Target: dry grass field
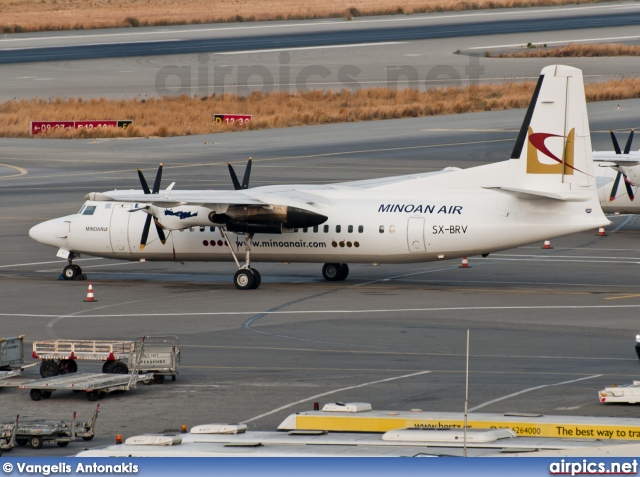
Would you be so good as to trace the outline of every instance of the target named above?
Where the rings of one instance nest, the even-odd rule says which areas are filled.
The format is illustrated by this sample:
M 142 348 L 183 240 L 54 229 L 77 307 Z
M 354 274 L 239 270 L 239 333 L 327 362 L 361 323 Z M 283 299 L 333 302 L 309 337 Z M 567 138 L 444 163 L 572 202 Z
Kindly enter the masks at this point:
M 381 88 L 362 89 L 355 92 L 346 91 L 336 92 L 315 91 L 291 93 L 252 93 L 248 96 L 238 96 L 234 94 L 211 95 L 203 98 L 184 96 L 169 98 L 140 100 L 72 99 L 40 99 L 11 101 L 0 104 L 0 137 L 30 137 L 30 120 L 119 120 L 132 119 L 134 124 L 125 130 L 115 129 L 64 131 L 49 133 L 47 137 L 139 137 L 205 134 L 238 130 L 276 128 L 320 124 L 426 116 L 527 107 L 534 88 L 534 82 L 513 82 L 511 83 L 454 88 L 431 89 L 423 92 L 412 88 L 398 91 Z M 587 101 L 595 101 L 635 98 L 640 97 L 640 79 L 623 79 L 586 85 Z M 217 124 L 213 121 L 213 113 L 253 114 L 253 119 L 247 125 Z
M 358 16 L 389 14 L 403 14 L 476 9 L 539 6 L 566 4 L 592 3 L 599 0 L 379 0 L 351 0 L 347 2 L 332 0 L 191 0 L 187 3 L 173 0 L 0 0 L 0 33 L 13 33 L 36 31 L 105 28 L 110 27 L 132 27 L 158 25 L 271 20 L 306 19 L 336 17 L 348 20 Z
M 583 45 L 570 44 L 553 48 L 541 48 L 537 46 L 529 48 L 525 51 L 513 53 L 507 53 L 492 55 L 488 56 L 503 58 L 516 58 L 533 57 L 537 58 L 546 57 L 592 57 L 615 56 L 640 56 L 640 45 L 629 45 L 610 43 L 605 44 L 581 44 Z

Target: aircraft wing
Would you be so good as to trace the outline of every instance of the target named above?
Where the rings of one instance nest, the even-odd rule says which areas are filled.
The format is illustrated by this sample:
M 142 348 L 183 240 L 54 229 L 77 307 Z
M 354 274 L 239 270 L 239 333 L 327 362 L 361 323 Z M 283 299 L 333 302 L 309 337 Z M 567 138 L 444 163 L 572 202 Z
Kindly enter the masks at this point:
M 153 216 L 162 227 L 173 230 L 196 226 L 225 225 L 229 231 L 238 232 L 281 233 L 282 228 L 298 228 L 315 226 L 325 222 L 327 218 L 317 207 L 311 204 L 311 198 L 298 193 L 292 188 L 277 188 L 273 191 L 260 191 L 261 187 L 256 189 L 228 191 L 212 190 L 189 191 L 185 190 L 163 190 L 156 193 L 146 193 L 141 190 L 110 191 L 101 193 L 91 193 L 86 196 L 87 200 L 126 202 L 135 204 L 131 212 L 142 211 Z
M 156 194 L 146 194 L 141 190 L 115 190 L 101 193 L 97 192 L 87 194 L 86 199 L 100 201 L 114 201 L 150 204 L 159 207 L 176 207 L 182 205 L 190 205 L 207 207 L 216 206 L 221 204 L 234 205 L 269 205 L 269 202 L 265 202 L 251 197 L 244 191 L 222 191 L 218 190 L 214 191 L 163 190 Z

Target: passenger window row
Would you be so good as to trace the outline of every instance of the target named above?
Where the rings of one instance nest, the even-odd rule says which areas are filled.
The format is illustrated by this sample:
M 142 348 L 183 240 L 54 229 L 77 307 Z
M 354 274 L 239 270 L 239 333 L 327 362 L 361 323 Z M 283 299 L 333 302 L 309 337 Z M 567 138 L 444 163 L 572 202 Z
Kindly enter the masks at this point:
M 395 225 L 388 226 L 388 231 L 391 235 L 395 233 Z M 329 233 L 330 229 L 330 225 L 323 225 L 322 229 L 324 233 Z M 335 225 L 335 233 L 342 233 L 342 225 Z M 354 233 L 354 226 L 350 224 L 347 228 L 347 233 Z M 364 233 L 364 226 L 360 224 L 357 228 L 357 233 Z M 380 224 L 379 229 L 379 233 L 385 233 L 385 226 Z M 312 229 L 313 233 L 319 233 L 319 226 L 314 226 Z M 215 232 L 216 228 L 215 226 L 208 227 L 210 232 Z M 203 226 L 199 227 L 200 232 L 203 232 L 208 228 Z M 307 233 L 310 228 L 303 228 L 302 231 L 303 233 Z M 189 230 L 194 231 L 196 227 L 190 227 Z M 298 232 L 300 229 L 294 229 L 294 232 Z

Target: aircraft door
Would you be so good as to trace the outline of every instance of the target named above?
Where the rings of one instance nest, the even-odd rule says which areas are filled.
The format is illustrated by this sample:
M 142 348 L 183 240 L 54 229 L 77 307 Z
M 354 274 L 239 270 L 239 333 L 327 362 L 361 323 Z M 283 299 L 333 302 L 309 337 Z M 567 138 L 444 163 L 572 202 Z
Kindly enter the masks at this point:
M 426 252 L 426 249 L 424 235 L 425 219 L 420 217 L 413 217 L 408 219 L 407 232 L 408 245 L 409 251 L 413 253 Z
M 112 213 L 110 225 L 110 235 L 112 250 L 115 253 L 131 253 L 129 241 L 129 221 L 132 214 L 128 211 L 131 209 L 131 204 L 115 203 L 112 206 Z

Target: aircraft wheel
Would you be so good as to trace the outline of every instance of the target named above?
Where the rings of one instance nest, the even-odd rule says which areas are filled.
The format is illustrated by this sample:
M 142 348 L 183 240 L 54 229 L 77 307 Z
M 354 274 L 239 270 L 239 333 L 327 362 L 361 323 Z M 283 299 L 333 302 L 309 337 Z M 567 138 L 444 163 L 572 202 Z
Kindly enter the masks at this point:
M 328 281 L 337 281 L 342 280 L 343 270 L 343 265 L 335 263 L 327 263 L 323 265 L 322 271 L 323 277 Z
M 80 266 L 76 265 L 71 265 L 71 266 L 75 272 L 75 276 L 78 277 L 81 275 L 82 275 L 82 270 Z
M 255 283 L 256 281 L 255 276 L 250 270 L 246 269 L 240 269 L 235 273 L 234 278 L 234 284 L 237 289 L 242 290 L 252 289 L 255 288 Z
M 348 277 L 349 273 L 349 268 L 348 264 L 341 264 L 342 268 L 342 273 L 340 279 L 341 281 L 346 279 Z
M 69 265 L 68 265 L 64 267 L 63 272 L 63 276 L 65 280 L 74 280 L 78 274 L 76 269 L 75 266 Z
M 252 268 L 250 269 L 253 274 L 255 279 L 255 283 L 254 284 L 253 289 L 257 289 L 260 286 L 261 282 L 261 275 L 257 269 L 254 269 Z

